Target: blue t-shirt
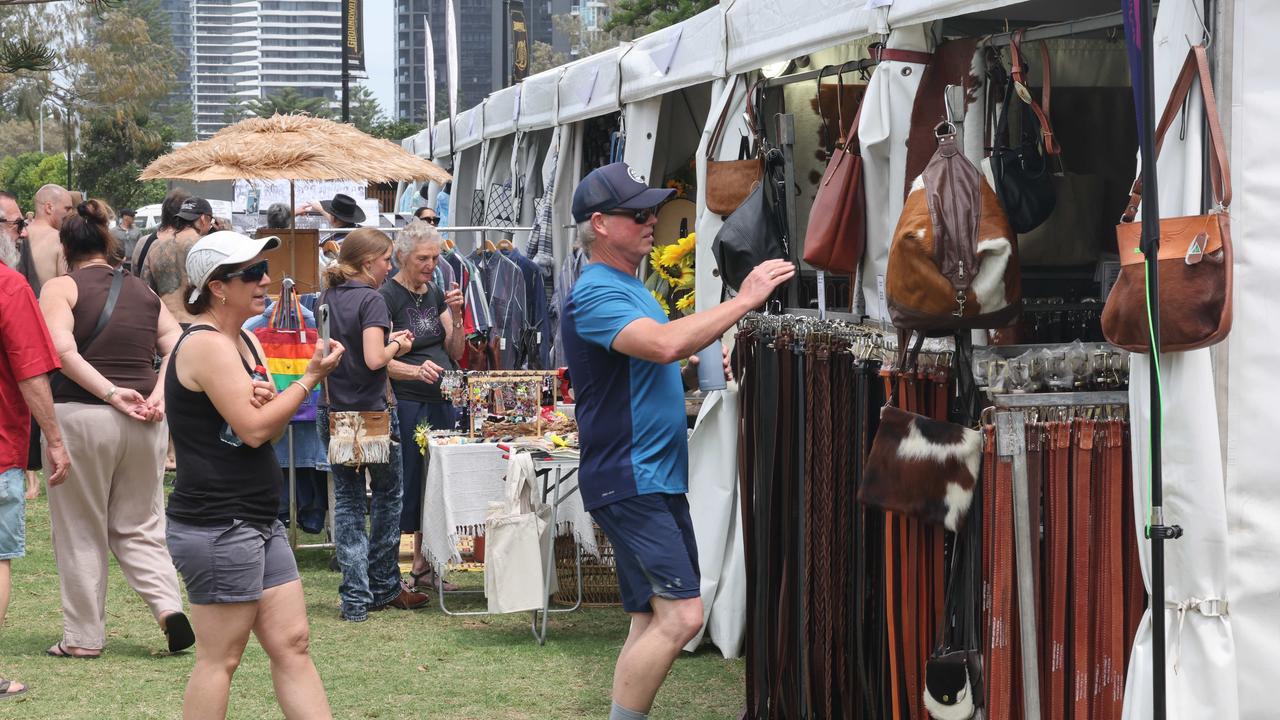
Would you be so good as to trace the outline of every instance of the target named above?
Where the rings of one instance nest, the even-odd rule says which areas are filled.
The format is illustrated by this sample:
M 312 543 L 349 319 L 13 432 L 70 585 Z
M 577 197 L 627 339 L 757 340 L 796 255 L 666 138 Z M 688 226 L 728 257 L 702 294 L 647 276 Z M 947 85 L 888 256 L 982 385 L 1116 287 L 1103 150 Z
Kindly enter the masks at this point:
M 600 263 L 588 264 L 566 300 L 561 317 L 561 335 L 574 388 L 581 449 L 579 477 L 584 506 L 588 510 L 642 494 L 688 492 L 687 422 L 679 363 L 658 364 L 616 352 L 611 346 L 618 333 L 630 323 L 645 316 L 665 325 L 667 318 L 648 290 L 637 278 Z

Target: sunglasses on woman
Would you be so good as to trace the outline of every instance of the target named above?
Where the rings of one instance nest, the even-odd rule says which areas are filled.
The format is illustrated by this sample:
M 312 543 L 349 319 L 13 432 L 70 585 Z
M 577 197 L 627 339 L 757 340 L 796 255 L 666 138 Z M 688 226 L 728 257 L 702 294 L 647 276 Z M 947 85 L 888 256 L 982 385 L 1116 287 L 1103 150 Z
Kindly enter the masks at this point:
M 657 212 L 656 208 L 642 208 L 640 209 L 620 209 L 608 211 L 603 211 L 601 214 L 625 217 L 631 217 L 636 224 L 646 224 Z
M 428 223 L 434 226 L 438 226 L 440 221 L 440 216 L 419 216 L 417 219 Z
M 239 270 L 223 275 L 222 278 L 225 281 L 239 278 L 248 283 L 259 283 L 268 272 L 268 261 L 264 260 Z

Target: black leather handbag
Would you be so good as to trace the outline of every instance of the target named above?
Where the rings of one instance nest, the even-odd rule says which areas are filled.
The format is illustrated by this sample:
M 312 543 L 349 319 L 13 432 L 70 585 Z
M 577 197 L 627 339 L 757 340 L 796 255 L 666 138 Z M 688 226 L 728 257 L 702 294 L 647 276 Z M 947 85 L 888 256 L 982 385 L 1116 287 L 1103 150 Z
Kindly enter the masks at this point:
M 1023 66 L 1016 39 L 1011 45 L 1013 65 L 1012 82 L 1003 82 L 1005 89 L 1001 111 L 995 134 L 996 146 L 993 150 L 990 159 L 996 192 L 1016 233 L 1026 233 L 1041 225 L 1053 212 L 1057 200 L 1049 156 L 1056 151 L 1047 114 L 1034 100 L 1023 81 Z M 1048 107 L 1050 70 L 1047 51 L 1042 51 L 1043 75 L 1042 97 Z M 1019 114 L 1019 140 L 1006 143 L 1010 114 L 1015 111 Z M 1003 68 L 998 68 L 997 75 L 1003 75 Z

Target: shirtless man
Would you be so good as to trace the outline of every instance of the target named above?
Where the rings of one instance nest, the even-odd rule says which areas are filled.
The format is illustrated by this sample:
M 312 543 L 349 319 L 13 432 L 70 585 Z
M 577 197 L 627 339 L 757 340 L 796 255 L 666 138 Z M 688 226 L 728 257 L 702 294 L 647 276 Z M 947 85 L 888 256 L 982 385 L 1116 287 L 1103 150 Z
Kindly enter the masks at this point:
M 38 293 L 39 287 L 52 278 L 67 273 L 67 268 L 63 256 L 59 236 L 59 232 L 64 218 L 75 211 L 71 194 L 62 187 L 54 184 L 48 184 L 40 188 L 34 196 L 35 218 L 28 227 L 28 240 L 30 244 L 31 255 L 38 284 L 35 289 Z
M 184 303 L 189 283 L 185 268 L 187 255 L 191 247 L 210 230 L 213 220 L 213 211 L 207 200 L 197 197 L 192 197 L 183 201 L 173 225 L 175 233 L 172 239 L 165 241 L 157 241 L 145 258 L 142 279 L 150 284 L 173 315 L 184 326 L 190 323 L 192 316 L 187 311 Z

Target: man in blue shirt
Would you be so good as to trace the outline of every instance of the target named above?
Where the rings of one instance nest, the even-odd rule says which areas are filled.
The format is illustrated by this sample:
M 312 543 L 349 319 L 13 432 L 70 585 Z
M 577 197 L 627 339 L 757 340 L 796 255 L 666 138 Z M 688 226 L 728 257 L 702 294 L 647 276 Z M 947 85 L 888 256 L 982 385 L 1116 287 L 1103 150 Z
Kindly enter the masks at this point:
M 581 445 L 580 488 L 585 506 L 613 544 L 623 605 L 633 622 L 614 671 L 611 719 L 632 720 L 646 718 L 656 694 L 678 652 L 701 628 L 703 615 L 697 552 L 687 499 L 688 469 L 684 384 L 678 362 L 713 343 L 749 311 L 763 305 L 775 288 L 793 277 L 796 268 L 784 259 L 761 263 L 743 283 L 737 296 L 713 308 L 670 322 L 635 272 L 652 247 L 657 208 L 674 191 L 653 189 L 621 161 L 592 171 L 576 188 L 572 206 L 579 242 L 592 258 L 565 301 L 561 317 L 562 339 L 574 388 Z

